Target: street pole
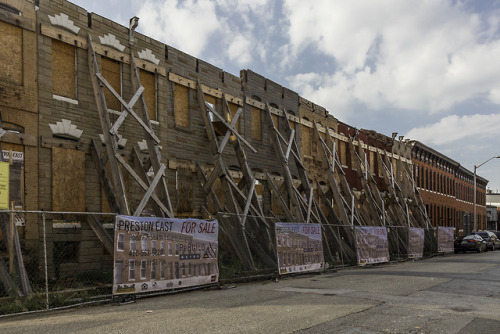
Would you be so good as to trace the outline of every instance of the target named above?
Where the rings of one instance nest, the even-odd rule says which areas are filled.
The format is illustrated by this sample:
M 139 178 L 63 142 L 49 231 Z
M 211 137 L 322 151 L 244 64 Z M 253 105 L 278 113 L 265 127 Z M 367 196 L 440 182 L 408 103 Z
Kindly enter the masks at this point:
M 476 183 L 477 175 L 477 169 L 491 160 L 500 158 L 500 156 L 495 156 L 490 158 L 482 163 L 478 165 L 474 165 L 474 177 L 473 181 L 474 183 L 473 187 L 474 191 L 473 196 L 473 216 L 474 228 L 474 232 L 477 232 L 477 227 L 476 208 L 476 195 L 477 187 Z

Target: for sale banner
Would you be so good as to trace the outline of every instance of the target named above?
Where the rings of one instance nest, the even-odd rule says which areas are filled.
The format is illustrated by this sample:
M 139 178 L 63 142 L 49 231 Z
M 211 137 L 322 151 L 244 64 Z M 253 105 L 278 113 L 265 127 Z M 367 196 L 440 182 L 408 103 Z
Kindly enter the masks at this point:
M 321 224 L 283 223 L 275 223 L 276 239 L 279 274 L 285 274 L 312 271 L 324 268 L 324 258 L 322 244 L 322 239 Z
M 355 235 L 358 263 L 360 265 L 388 262 L 389 256 L 387 230 L 385 227 L 367 227 L 355 226 Z
M 424 246 L 424 242 L 425 230 L 422 228 L 409 228 L 409 234 L 408 253 L 408 257 L 411 258 L 422 258 L 423 256 Z
M 115 221 L 114 256 L 114 271 L 113 294 L 125 294 L 172 289 L 215 283 L 219 278 L 217 257 L 218 251 L 218 222 L 193 219 L 173 219 L 153 217 L 143 217 L 117 216 Z
M 454 227 L 446 227 L 438 226 L 438 252 L 440 252 L 449 253 L 454 251 Z

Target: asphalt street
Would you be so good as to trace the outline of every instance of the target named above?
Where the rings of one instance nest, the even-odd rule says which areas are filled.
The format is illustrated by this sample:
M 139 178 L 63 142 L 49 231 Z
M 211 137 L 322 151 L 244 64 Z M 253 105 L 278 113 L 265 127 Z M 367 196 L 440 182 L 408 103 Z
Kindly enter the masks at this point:
M 119 306 L 111 304 L 4 318 L 0 319 L 0 333 L 232 333 L 452 333 L 500 333 L 500 251 L 482 253 L 451 254 L 423 260 L 344 269 L 328 273 L 287 277 L 283 277 L 277 282 L 271 280 L 242 284 L 227 285 L 220 289 L 214 288 L 170 295 L 139 299 L 134 303 Z

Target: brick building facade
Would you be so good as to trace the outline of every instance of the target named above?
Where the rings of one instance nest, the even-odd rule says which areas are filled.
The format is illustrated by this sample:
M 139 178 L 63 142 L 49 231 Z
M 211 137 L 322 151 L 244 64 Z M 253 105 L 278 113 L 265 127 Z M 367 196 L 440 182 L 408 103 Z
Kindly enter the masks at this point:
M 412 141 L 412 158 L 415 183 L 421 194 L 426 207 L 426 211 L 434 226 L 454 227 L 456 235 L 464 235 L 472 232 L 474 228 L 473 209 L 474 175 L 458 163 L 418 141 Z M 486 186 L 488 181 L 481 177 L 477 177 L 477 196 L 476 209 L 478 230 L 487 230 L 486 211 Z
M 24 153 L 24 163 L 20 184 L 19 206 L 27 210 L 94 212 L 111 212 L 91 154 L 92 140 L 102 144 L 101 137 L 103 132 L 99 118 L 89 68 L 89 45 L 92 41 L 103 76 L 124 101 L 129 101 L 135 93 L 131 81 L 131 53 L 138 67 L 145 101 L 153 129 L 161 142 L 162 160 L 168 166 L 165 175 L 175 217 L 202 217 L 205 210 L 214 213 L 196 173 L 198 165 L 207 170 L 213 169 L 214 162 L 200 110 L 196 87 L 199 79 L 207 100 L 217 112 L 223 109 L 223 94 L 233 117 L 240 107 L 243 111 L 236 124 L 238 131 L 258 152 L 248 150 L 246 158 L 256 181 L 256 190 L 265 215 L 284 218 L 278 204 L 278 195 L 268 186 L 267 173 L 279 184 L 284 177 L 276 161 L 276 153 L 272 146 L 266 107 L 277 129 L 284 129 L 289 121 L 313 188 L 316 189 L 326 183 L 325 171 L 320 163 L 323 150 L 316 142 L 316 124 L 321 138 L 332 138 L 350 187 L 361 192 L 359 167 L 373 174 L 380 192 L 387 191 L 387 184 L 382 176 L 384 169 L 390 170 L 395 179 L 403 180 L 403 173 L 415 164 L 416 183 L 429 204 L 428 211 L 435 225 L 455 226 L 462 229 L 463 216 L 470 212 L 471 173 L 433 150 L 411 149 L 408 143 L 367 130 L 357 130 L 331 116 L 327 110 L 292 91 L 250 70 L 243 70 L 236 76 L 163 43 L 135 32 L 132 44 L 129 38 L 130 29 L 64 0 L 0 0 L 0 76 L 0 108 L 2 112 L 2 128 L 8 132 L 1 137 L 2 149 Z M 111 260 L 91 229 L 82 223 L 81 230 L 48 228 L 53 237 L 48 248 L 49 259 L 57 252 L 58 241 L 72 240 L 81 251 L 76 262 L 91 267 Z M 122 158 L 132 162 L 134 149 L 144 147 L 143 130 L 128 117 L 120 128 L 118 144 Z M 41 229 L 38 215 L 28 215 L 22 233 L 28 247 L 39 239 Z M 137 208 L 144 192 L 130 175 L 123 174 L 129 208 Z M 110 120 L 116 122 L 125 109 L 106 87 L 104 93 Z M 242 175 L 235 152 L 223 151 L 223 156 L 234 179 L 241 179 Z M 484 203 L 486 180 L 479 178 L 479 220 L 482 225 L 485 216 Z M 429 181 L 419 176 L 422 168 L 433 175 L 432 191 L 423 186 Z M 295 182 L 300 183 L 297 167 L 290 165 L 290 171 Z M 216 193 L 225 193 L 217 179 L 212 187 Z M 390 159 L 388 163 L 381 164 L 376 154 L 382 154 Z M 413 185 L 402 182 L 401 186 L 408 187 Z M 142 214 L 151 214 L 148 207 Z

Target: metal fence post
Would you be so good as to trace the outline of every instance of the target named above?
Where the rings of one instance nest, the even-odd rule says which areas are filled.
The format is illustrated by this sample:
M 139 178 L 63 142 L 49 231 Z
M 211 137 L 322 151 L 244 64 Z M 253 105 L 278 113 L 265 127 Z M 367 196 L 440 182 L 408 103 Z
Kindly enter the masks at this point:
M 49 302 L 48 281 L 48 267 L 47 258 L 46 229 L 45 213 L 42 213 L 42 217 L 43 235 L 44 258 L 45 276 L 45 284 L 46 304 L 46 310 L 49 310 Z

